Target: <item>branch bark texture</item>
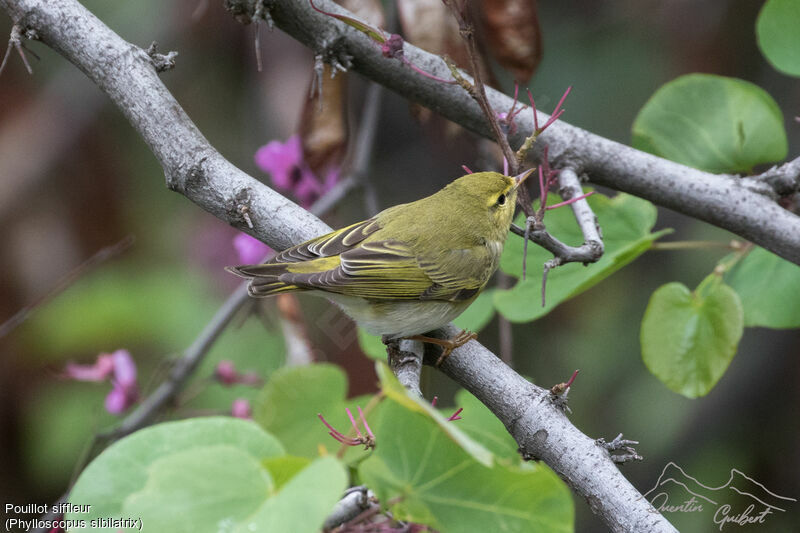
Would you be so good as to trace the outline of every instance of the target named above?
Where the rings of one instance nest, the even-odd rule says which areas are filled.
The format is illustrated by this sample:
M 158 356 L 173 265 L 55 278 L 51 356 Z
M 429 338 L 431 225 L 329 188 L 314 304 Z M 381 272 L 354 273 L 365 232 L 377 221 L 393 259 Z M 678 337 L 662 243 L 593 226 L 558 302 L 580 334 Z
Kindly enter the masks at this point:
M 123 40 L 74 0 L 0 0 L 0 4 L 22 28 L 35 30 L 39 38 L 84 71 L 120 108 L 150 147 L 163 166 L 167 184 L 213 214 L 279 250 L 331 230 L 323 222 L 230 164 L 209 144 L 160 81 L 150 57 L 143 50 Z M 474 340 L 454 352 L 442 367 L 446 373 L 486 404 L 504 423 L 526 455 L 544 460 L 582 497 L 613 531 L 676 531 L 623 476 L 603 449 L 573 426 L 557 406 L 550 401 L 546 391 L 529 383 Z M 321 37 L 326 44 L 320 50 L 327 50 L 339 38 L 351 39 L 358 45 L 350 53 L 367 57 L 376 50 L 358 34 L 339 29 L 327 18 L 309 18 L 313 12 L 303 1 L 273 2 L 273 18 L 310 43 Z M 445 114 L 454 115 L 454 109 L 467 110 L 464 121 L 479 131 L 486 125 L 476 105 L 460 89 L 452 94 L 453 101 L 441 100 Z M 437 109 L 438 95 L 448 91 L 440 85 L 418 86 L 401 77 L 398 88 Z M 407 70 L 395 63 L 374 60 L 373 67 L 361 67 L 372 76 Z M 419 65 L 425 57 L 421 51 L 411 51 Z M 339 9 L 329 2 L 317 0 L 327 10 Z M 249 228 L 244 214 L 253 222 Z M 428 55 L 428 61 L 440 61 Z
M 518 444 L 523 457 L 541 460 L 554 470 L 576 493 L 585 499 L 594 513 L 601 517 L 610 530 L 617 532 L 656 532 L 677 531 L 622 475 L 606 449 L 577 429 L 569 420 L 550 391 L 530 383 L 500 360 L 497 356 L 476 341 L 472 341 L 461 347 L 456 348 L 440 367 L 444 373 L 468 390 L 490 409 L 502 422 Z M 442 330 L 442 338 L 452 338 L 461 330 L 451 324 Z M 435 361 L 439 353 L 424 356 L 427 363 Z
M 800 218 L 776 204 L 777 197 L 800 191 L 800 158 L 772 169 L 759 176 L 745 177 L 711 174 L 648 154 L 591 133 L 559 120 L 543 133 L 531 151 L 532 157 L 540 159 L 544 145 L 549 145 L 550 160 L 554 168 L 571 167 L 578 175 L 587 174 L 591 182 L 635 195 L 676 211 L 721 227 L 757 244 L 795 263 L 800 264 Z M 493 138 L 491 128 L 478 104 L 457 85 L 449 85 L 421 76 L 395 59 L 386 59 L 372 40 L 352 27 L 314 11 L 304 0 L 272 0 L 269 4 L 271 16 L 276 25 L 324 57 L 336 58 L 367 77 L 483 136 Z M 411 63 L 436 76 L 449 79 L 449 69 L 441 58 L 406 43 L 403 52 Z M 510 140 L 518 145 L 534 130 L 532 114 L 527 110 L 517 116 L 517 130 Z M 511 108 L 512 99 L 497 91 L 487 87 L 487 97 L 494 110 L 505 113 Z M 243 22 L 249 21 L 256 0 L 225 0 Z M 315 5 L 326 11 L 354 16 L 330 0 L 315 0 Z M 549 116 L 539 112 L 539 123 L 545 123 Z

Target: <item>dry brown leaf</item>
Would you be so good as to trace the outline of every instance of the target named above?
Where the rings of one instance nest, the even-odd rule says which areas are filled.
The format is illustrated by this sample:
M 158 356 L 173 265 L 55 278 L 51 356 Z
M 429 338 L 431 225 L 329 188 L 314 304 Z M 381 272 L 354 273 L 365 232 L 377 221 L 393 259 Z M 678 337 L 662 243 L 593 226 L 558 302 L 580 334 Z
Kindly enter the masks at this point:
M 299 129 L 305 161 L 318 178 L 322 179 L 329 169 L 340 167 L 346 154 L 348 137 L 346 105 L 346 93 L 347 81 L 343 73 L 339 73 L 331 80 L 331 67 L 325 63 L 321 76 L 321 90 L 316 92 L 315 96 L 306 100 L 301 116 Z
M 321 87 L 319 91 L 315 91 L 314 96 L 307 100 L 302 111 L 299 130 L 303 148 L 304 160 L 319 179 L 323 179 L 329 170 L 341 168 L 347 149 L 348 134 L 347 115 L 347 77 L 345 73 L 337 72 L 335 77 L 331 79 L 331 67 L 325 63 L 319 80 Z M 384 26 L 383 8 L 379 0 L 338 0 L 338 4 L 352 12 L 357 18 L 377 27 Z
M 486 41 L 493 56 L 501 66 L 510 71 L 516 80 L 524 84 L 531 78 L 541 60 L 542 47 L 536 0 L 481 0 L 481 11 Z

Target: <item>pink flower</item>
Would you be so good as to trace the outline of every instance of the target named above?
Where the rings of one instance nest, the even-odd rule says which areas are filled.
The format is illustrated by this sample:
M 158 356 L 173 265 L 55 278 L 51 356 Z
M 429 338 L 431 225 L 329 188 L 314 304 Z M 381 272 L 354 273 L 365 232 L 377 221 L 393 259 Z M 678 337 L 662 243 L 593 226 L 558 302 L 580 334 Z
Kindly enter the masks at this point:
M 243 374 L 238 372 L 235 367 L 233 362 L 229 360 L 222 360 L 217 365 L 215 369 L 215 376 L 219 382 L 225 385 L 243 384 L 257 387 L 263 385 L 263 380 L 257 375 L 251 372 Z
M 107 396 L 105 400 L 105 407 L 108 412 L 112 414 L 121 414 L 132 406 L 138 399 L 139 395 L 137 381 L 137 372 L 135 363 L 127 350 L 117 350 L 112 354 L 112 358 L 114 366 L 114 376 L 112 380 L 112 389 Z
M 218 363 L 215 369 L 215 375 L 220 382 L 227 385 L 235 383 L 237 379 L 238 374 L 232 361 L 224 360 Z
M 252 412 L 251 407 L 249 401 L 245 399 L 240 398 L 233 401 L 231 412 L 232 416 L 237 418 L 244 419 L 251 419 Z
M 109 354 L 104 353 L 99 355 L 94 365 L 81 365 L 70 363 L 65 367 L 65 377 L 80 381 L 91 381 L 98 382 L 110 379 L 112 387 L 105 400 L 105 409 L 112 414 L 119 414 L 125 411 L 137 401 L 139 396 L 137 381 L 137 371 L 135 363 L 130 354 L 127 350 L 121 349 Z
M 305 208 L 309 207 L 322 195 L 322 186 L 313 175 L 310 170 L 301 173 L 300 179 L 294 188 L 293 191 L 301 206 Z
M 299 168 L 303 160 L 301 140 L 299 135 L 293 135 L 285 143 L 275 140 L 260 148 L 255 155 L 255 163 L 262 170 L 270 174 L 273 184 L 277 188 L 285 190 L 291 190 L 299 179 Z
M 233 240 L 233 245 L 237 252 L 241 264 L 255 264 L 261 262 L 271 249 L 270 247 L 258 240 L 245 233 L 239 233 Z
M 114 380 L 125 387 L 132 387 L 136 386 L 137 371 L 135 363 L 127 350 L 122 349 L 114 352 L 112 355 L 114 367 Z
M 323 194 L 332 188 L 339 180 L 340 169 L 336 167 L 328 169 L 322 181 L 317 177 L 304 160 L 301 140 L 298 135 L 293 135 L 284 143 L 277 141 L 272 141 L 258 150 L 255 155 L 255 162 L 260 169 L 270 174 L 272 183 L 276 189 L 292 192 L 302 207 L 308 208 Z
M 93 365 L 83 365 L 72 363 L 67 364 L 64 372 L 65 377 L 79 381 L 89 381 L 98 382 L 103 381 L 111 375 L 114 367 L 113 358 L 111 354 L 99 354 L 96 361 Z

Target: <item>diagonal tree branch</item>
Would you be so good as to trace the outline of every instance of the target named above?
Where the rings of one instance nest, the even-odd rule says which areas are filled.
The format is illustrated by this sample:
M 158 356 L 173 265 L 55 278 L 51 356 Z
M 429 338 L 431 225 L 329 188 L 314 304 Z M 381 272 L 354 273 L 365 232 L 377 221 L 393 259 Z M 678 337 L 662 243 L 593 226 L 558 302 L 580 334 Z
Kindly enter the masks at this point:
M 74 0 L 0 0 L 0 4 L 19 26 L 36 31 L 39 38 L 81 69 L 111 98 L 142 136 L 161 163 L 169 187 L 183 194 L 207 211 L 256 236 L 274 248 L 281 249 L 329 231 L 329 227 L 312 215 L 238 169 L 220 155 L 201 134 L 158 78 L 150 57 L 141 49 L 123 40 Z M 540 458 L 553 468 L 591 507 L 613 531 L 676 531 L 673 527 L 642 497 L 613 464 L 606 451 L 572 425 L 543 389 L 534 386 L 506 366 L 492 353 L 474 341 L 455 351 L 443 366 L 443 370 L 487 405 L 504 423 L 527 456 Z M 330 37 L 330 20 L 315 28 Z M 275 11 L 273 16 L 285 23 L 287 13 Z M 284 8 L 304 2 L 279 2 Z M 253 225 L 250 229 L 243 214 L 248 214 Z M 387 64 L 390 69 L 403 69 L 394 63 Z M 319 2 L 327 8 L 335 9 L 329 2 Z M 479 125 L 483 117 L 478 113 L 475 125 Z
M 571 168 L 579 175 L 587 174 L 591 182 L 641 197 L 660 205 L 726 229 L 800 265 L 800 218 L 777 204 L 777 198 L 800 191 L 800 158 L 753 177 L 711 174 L 648 154 L 588 132 L 559 120 L 546 130 L 532 148 L 531 155 L 541 161 L 543 146 L 549 146 L 550 160 L 556 168 Z M 480 106 L 457 85 L 447 85 L 419 75 L 396 60 L 386 58 L 368 37 L 347 25 L 316 12 L 304 0 L 273 0 L 268 3 L 274 24 L 325 57 L 347 57 L 355 70 L 409 99 L 431 108 L 451 120 L 487 138 L 494 138 Z M 412 64 L 440 78 L 449 78 L 449 69 L 440 57 L 405 43 L 404 55 Z M 517 115 L 517 132 L 509 139 L 518 145 L 534 130 L 532 114 L 526 111 Z M 240 21 L 248 22 L 255 0 L 225 0 Z M 495 111 L 504 112 L 510 108 L 512 99 L 488 87 L 486 96 Z M 315 5 L 326 11 L 347 14 L 345 10 L 330 0 L 315 0 Z M 545 123 L 549 116 L 537 111 L 540 123 Z

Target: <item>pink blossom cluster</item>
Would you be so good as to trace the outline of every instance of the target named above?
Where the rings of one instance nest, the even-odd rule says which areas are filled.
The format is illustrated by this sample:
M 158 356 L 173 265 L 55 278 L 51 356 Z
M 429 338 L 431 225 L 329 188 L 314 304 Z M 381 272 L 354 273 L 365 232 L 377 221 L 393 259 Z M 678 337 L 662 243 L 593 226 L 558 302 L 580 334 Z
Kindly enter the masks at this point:
M 255 163 L 262 170 L 270 174 L 271 180 L 274 187 L 279 190 L 290 192 L 296 197 L 301 206 L 308 208 L 320 197 L 329 190 L 339 181 L 340 173 L 340 168 L 330 168 L 324 177 L 317 177 L 304 160 L 301 140 L 299 135 L 293 135 L 285 143 L 275 140 L 270 142 L 258 150 L 255 155 Z
M 65 377 L 79 381 L 101 382 L 109 379 L 113 387 L 105 398 L 105 407 L 108 412 L 114 414 L 120 414 L 128 410 L 139 399 L 139 392 L 137 382 L 137 369 L 133 359 L 127 350 L 121 349 L 111 353 L 103 353 L 98 356 L 96 362 L 90 365 L 82 365 L 70 362 L 66 365 L 64 373 Z

